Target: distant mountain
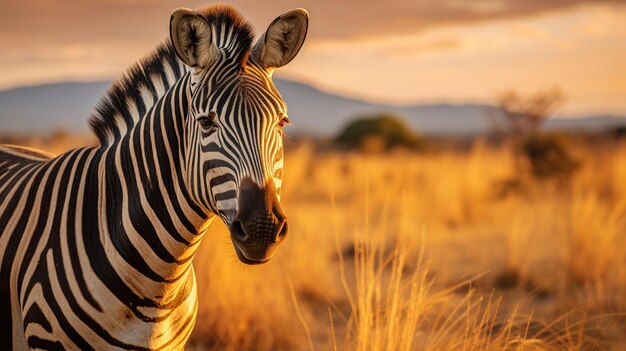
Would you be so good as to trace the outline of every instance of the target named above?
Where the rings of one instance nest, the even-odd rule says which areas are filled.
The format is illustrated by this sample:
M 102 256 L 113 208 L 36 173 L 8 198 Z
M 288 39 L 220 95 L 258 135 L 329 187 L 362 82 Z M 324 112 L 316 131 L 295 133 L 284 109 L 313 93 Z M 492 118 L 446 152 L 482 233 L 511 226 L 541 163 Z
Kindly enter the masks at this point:
M 571 130 L 594 131 L 602 131 L 611 128 L 626 126 L 626 117 L 619 117 L 607 115 L 599 115 L 595 116 L 591 116 L 574 118 L 555 118 L 549 119 L 546 123 L 546 128 L 553 130 Z
M 291 81 L 276 79 L 276 85 L 289 107 L 289 114 L 292 122 L 287 131 L 292 134 L 333 135 L 343 126 L 356 116 L 376 112 L 389 112 L 401 116 L 413 127 L 425 134 L 473 134 L 485 132 L 490 125 L 490 116 L 497 110 L 493 106 L 477 104 L 437 104 L 406 106 L 398 106 L 377 104 L 324 92 L 308 85 Z M 0 133 L 45 133 L 60 129 L 78 132 L 88 131 L 87 121 L 95 105 L 106 90 L 111 82 L 61 83 L 17 88 L 0 92 Z M 592 116 L 585 118 L 557 118 L 547 121 L 547 127 L 553 129 L 567 129 L 600 130 L 619 125 L 626 125 L 626 117 L 601 116 L 597 117 Z
M 57 129 L 63 129 L 78 132 L 88 131 L 88 119 L 95 105 L 108 87 L 111 82 L 96 82 L 82 83 L 69 82 L 17 88 L 0 92 L 0 132 L 41 133 L 51 132 Z
M 293 131 L 322 135 L 335 134 L 354 117 L 375 112 L 388 112 L 404 117 L 409 124 L 421 132 L 426 134 L 439 133 L 449 134 L 454 133 L 478 133 L 484 131 L 488 126 L 487 114 L 493 107 L 475 104 L 459 105 L 446 104 L 418 105 L 405 107 L 389 105 L 375 104 L 356 99 L 343 97 L 324 92 L 305 84 L 282 80 L 277 80 L 276 85 L 288 105 L 290 118 L 293 122 Z

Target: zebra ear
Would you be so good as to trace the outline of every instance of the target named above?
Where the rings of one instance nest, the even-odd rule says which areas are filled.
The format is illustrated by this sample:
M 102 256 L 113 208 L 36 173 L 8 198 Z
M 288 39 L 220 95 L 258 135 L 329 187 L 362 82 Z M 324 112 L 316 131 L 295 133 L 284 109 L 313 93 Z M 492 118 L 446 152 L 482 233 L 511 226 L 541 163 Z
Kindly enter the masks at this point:
M 259 39 L 252 50 L 251 54 L 256 60 L 262 64 L 265 69 L 272 70 L 283 66 L 290 62 L 297 54 L 302 46 L 306 37 L 308 28 L 308 14 L 306 10 L 302 9 L 295 9 L 284 14 L 275 19 L 269 26 L 267 30 Z
M 211 60 L 211 29 L 208 23 L 201 14 L 193 10 L 186 8 L 178 8 L 172 12 L 170 23 L 170 37 L 177 56 L 188 66 L 196 68 L 203 68 L 207 67 Z

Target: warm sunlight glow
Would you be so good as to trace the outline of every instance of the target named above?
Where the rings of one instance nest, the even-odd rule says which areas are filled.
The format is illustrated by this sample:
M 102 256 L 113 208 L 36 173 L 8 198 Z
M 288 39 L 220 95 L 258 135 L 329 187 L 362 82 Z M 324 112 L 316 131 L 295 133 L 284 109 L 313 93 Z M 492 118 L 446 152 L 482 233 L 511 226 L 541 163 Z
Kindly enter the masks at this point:
M 567 93 L 568 101 L 564 112 L 575 114 L 588 113 L 622 113 L 626 111 L 626 50 L 626 35 L 626 11 L 615 11 L 609 7 L 587 6 L 564 14 L 551 14 L 529 19 L 498 21 L 470 26 L 448 26 L 417 33 L 349 40 L 330 39 L 317 41 L 308 47 L 299 64 L 292 67 L 289 73 L 306 79 L 326 88 L 347 94 L 366 97 L 372 100 L 405 103 L 439 101 L 489 101 L 500 91 L 513 87 L 530 92 L 540 87 L 559 86 Z
M 353 15 L 354 24 L 327 20 L 334 12 L 353 11 L 348 4 L 330 9 L 324 2 L 312 7 L 313 23 L 309 41 L 297 59 L 298 65 L 291 65 L 278 73 L 279 77 L 302 80 L 332 92 L 385 103 L 464 102 L 490 102 L 497 93 L 512 87 L 524 91 L 532 91 L 538 88 L 559 86 L 569 97 L 562 112 L 571 115 L 594 114 L 626 114 L 626 31 L 626 6 L 611 4 L 584 5 L 553 10 L 543 13 L 541 9 L 519 9 L 520 15 L 502 1 L 484 1 L 473 3 L 455 1 L 440 6 L 447 11 L 465 13 L 466 17 L 437 18 L 435 8 L 423 9 L 423 17 L 395 19 L 383 4 L 359 8 Z M 103 4 L 104 15 L 124 5 L 129 15 L 114 18 L 120 23 L 110 22 L 111 29 L 105 29 L 105 22 L 92 27 L 62 19 L 68 16 L 47 18 L 41 27 L 54 26 L 54 31 L 23 30 L 19 22 L 12 27 L 9 22 L 0 35 L 3 53 L 0 57 L 0 88 L 37 84 L 51 81 L 113 79 L 138 57 L 147 52 L 165 35 L 169 8 L 176 5 L 158 4 L 149 14 L 138 19 L 144 25 L 132 25 L 132 13 L 138 13 L 149 1 Z M 259 4 L 243 1 L 241 6 L 244 13 L 250 13 L 258 30 L 272 16 L 258 9 Z M 19 41 L 22 33 L 28 34 L 27 40 Z M 42 10 L 32 15 L 48 15 Z M 400 11 L 404 5 L 393 3 Z M 374 14 L 377 10 L 381 13 L 378 20 Z M 371 21 L 369 28 L 363 21 Z M 427 18 L 428 10 L 434 13 Z

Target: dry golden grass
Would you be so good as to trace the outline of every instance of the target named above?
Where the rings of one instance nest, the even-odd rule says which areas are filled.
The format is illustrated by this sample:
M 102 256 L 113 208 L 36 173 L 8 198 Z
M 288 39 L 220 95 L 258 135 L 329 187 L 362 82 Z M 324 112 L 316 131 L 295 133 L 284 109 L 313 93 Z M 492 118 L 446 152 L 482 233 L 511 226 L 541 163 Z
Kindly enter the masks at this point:
M 477 144 L 469 151 L 419 155 L 397 154 L 374 156 L 315 153 L 305 145 L 287 154 L 283 204 L 290 221 L 290 236 L 272 263 L 262 267 L 244 267 L 236 261 L 224 226 L 214 225 L 195 261 L 200 293 L 200 314 L 192 341 L 196 349 L 259 350 L 470 350 L 623 349 L 626 345 L 626 149 L 623 145 L 604 150 L 574 150 L 584 165 L 567 185 L 529 180 L 511 188 L 506 181 L 515 178 L 512 153 Z
M 582 166 L 567 184 L 517 179 L 511 153 L 505 149 L 494 149 L 477 142 L 470 151 L 415 155 L 405 154 L 369 155 L 317 153 L 304 144 L 287 154 L 282 204 L 290 220 L 290 235 L 277 255 L 267 266 L 251 267 L 239 264 L 223 224 L 214 222 L 194 261 L 199 287 L 200 311 L 188 350 L 604 350 L 626 349 L 626 145 L 573 149 Z

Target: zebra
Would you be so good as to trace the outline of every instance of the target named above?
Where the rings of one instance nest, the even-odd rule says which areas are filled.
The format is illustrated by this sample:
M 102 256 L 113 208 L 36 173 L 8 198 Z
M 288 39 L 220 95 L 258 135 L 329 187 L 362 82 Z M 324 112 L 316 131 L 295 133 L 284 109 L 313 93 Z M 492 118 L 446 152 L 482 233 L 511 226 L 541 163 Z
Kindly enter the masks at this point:
M 232 6 L 221 5 L 195 10 L 180 7 L 171 14 L 169 37 L 150 54 L 132 66 L 110 88 L 91 114 L 90 123 L 100 145 L 71 150 L 56 157 L 32 149 L 5 145 L 0 147 L 0 350 L 48 349 L 53 350 L 182 350 L 194 326 L 198 304 L 192 260 L 210 222 L 219 216 L 228 227 L 236 255 L 244 264 L 261 264 L 270 260 L 288 233 L 287 220 L 280 205 L 283 170 L 283 126 L 289 122 L 286 105 L 272 82 L 272 73 L 292 60 L 303 45 L 308 29 L 308 13 L 303 9 L 294 9 L 276 18 L 253 46 L 253 29 Z

